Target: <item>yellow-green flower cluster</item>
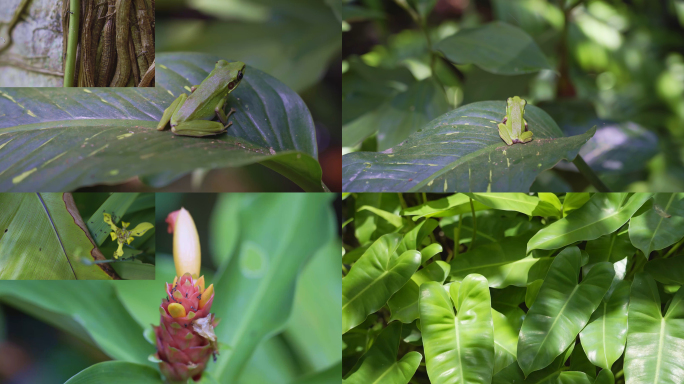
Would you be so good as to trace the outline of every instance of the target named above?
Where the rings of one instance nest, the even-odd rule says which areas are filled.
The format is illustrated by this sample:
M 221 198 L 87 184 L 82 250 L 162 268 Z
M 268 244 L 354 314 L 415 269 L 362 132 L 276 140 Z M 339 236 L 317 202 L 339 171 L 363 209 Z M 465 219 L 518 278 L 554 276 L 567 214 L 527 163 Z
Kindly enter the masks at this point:
M 118 228 L 113 222 L 110 214 L 106 213 L 103 213 L 104 217 L 104 222 L 108 224 L 112 231 L 110 235 L 113 241 L 116 240 L 118 243 L 118 249 L 114 254 L 114 258 L 117 259 L 123 255 L 124 253 L 122 248 L 124 244 L 130 244 L 137 237 L 141 236 L 154 226 L 150 223 L 144 222 L 137 225 L 134 229 L 130 230 L 126 228 L 131 224 L 126 222 L 121 221 L 122 228 Z

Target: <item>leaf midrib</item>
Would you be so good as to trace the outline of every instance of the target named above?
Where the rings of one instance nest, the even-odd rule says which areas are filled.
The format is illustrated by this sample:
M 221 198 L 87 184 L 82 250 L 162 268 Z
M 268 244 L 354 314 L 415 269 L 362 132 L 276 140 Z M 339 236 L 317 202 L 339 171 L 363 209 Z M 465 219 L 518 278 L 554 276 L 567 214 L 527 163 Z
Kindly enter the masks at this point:
M 536 360 L 546 341 L 563 313 L 566 307 L 576 292 L 580 285 L 578 283 L 573 289 L 573 290 L 564 304 L 561 308 L 544 337 L 539 345 L 539 347 L 532 361 L 534 363 Z
M 652 249 L 651 247 L 658 231 L 663 221 L 664 217 L 659 215 L 660 219 L 656 227 L 653 232 L 651 237 L 649 241 L 648 248 L 649 254 Z M 667 212 L 676 194 L 672 193 L 668 202 L 664 210 L 666 212 Z M 648 254 L 647 253 L 646 257 L 650 256 Z M 655 201 L 654 199 L 654 203 L 655 205 Z
M 56 238 L 61 248 L 62 248 L 63 254 L 72 272 L 74 279 L 78 279 L 75 272 L 73 267 L 69 259 L 63 243 L 61 237 L 58 232 L 54 222 L 46 205 L 40 193 L 36 193 L 37 196 L 44 209 L 44 211 L 47 216 Z

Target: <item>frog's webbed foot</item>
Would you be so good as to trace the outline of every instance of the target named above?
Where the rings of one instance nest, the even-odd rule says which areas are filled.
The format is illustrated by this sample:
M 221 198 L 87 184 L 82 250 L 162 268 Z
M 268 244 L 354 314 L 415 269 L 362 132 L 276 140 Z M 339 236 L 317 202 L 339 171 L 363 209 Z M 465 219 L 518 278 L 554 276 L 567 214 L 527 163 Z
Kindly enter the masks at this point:
M 512 145 L 513 141 L 508 133 L 506 125 L 502 124 L 498 124 L 498 127 L 499 135 L 504 141 L 507 145 Z
M 526 131 L 521 134 L 520 139 L 519 139 L 521 143 L 525 143 L 529 142 L 533 140 L 533 133 L 530 131 Z

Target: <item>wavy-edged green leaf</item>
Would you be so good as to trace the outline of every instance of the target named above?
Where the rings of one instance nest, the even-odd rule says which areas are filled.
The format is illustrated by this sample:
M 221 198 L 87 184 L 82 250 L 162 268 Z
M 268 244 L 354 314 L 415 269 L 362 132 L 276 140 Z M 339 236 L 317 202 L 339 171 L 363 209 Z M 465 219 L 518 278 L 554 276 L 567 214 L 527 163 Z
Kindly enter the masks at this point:
M 416 224 L 415 227 L 405 234 L 397 249 L 397 253 L 400 254 L 408 250 L 418 250 L 421 248 L 423 240 L 436 229 L 439 223 L 433 219 L 428 219 Z M 441 245 L 438 250 L 441 251 Z
M 148 356 L 155 352 L 155 347 L 146 341 L 143 336 L 143 328 L 129 314 L 124 306 L 117 300 L 114 285 L 99 281 L 1 281 L 0 286 L 0 301 L 19 309 L 59 329 L 65 330 L 78 337 L 94 344 L 107 355 L 114 359 L 137 363 L 144 363 L 150 366 L 157 366 L 147 360 Z
M 651 260 L 644 265 L 644 271 L 648 273 L 657 281 L 664 284 L 684 285 L 684 256 L 678 256 L 676 257 L 663 259 L 663 258 Z
M 101 265 L 87 265 L 82 262 L 83 257 L 89 261 L 105 259 L 91 238 L 86 225 L 81 218 L 71 195 L 67 193 L 0 193 L 0 280 L 32 280 L 111 279 L 115 274 L 109 266 Z
M 398 257 L 395 252 L 401 240 L 401 236 L 397 234 L 387 234 L 378 239 L 359 259 L 352 267 L 348 274 L 342 280 L 343 293 L 342 306 L 342 333 L 345 333 L 365 320 L 368 315 L 378 310 L 387 303 L 391 296 L 407 283 L 420 265 L 421 261 L 420 251 L 407 251 Z
M 527 285 L 525 296 L 525 305 L 529 308 L 532 306 L 536 298 L 543 283 L 543 279 L 539 279 L 531 282 Z
M 451 262 L 451 269 L 450 276 L 453 281 L 460 281 L 468 275 L 472 273 L 482 274 L 487 280 L 490 287 L 495 288 L 504 288 L 510 285 L 525 287 L 531 281 L 543 278 L 552 261 L 551 257 L 535 257 L 531 254 L 526 256 L 526 245 L 532 234 L 528 232 L 514 237 L 507 237 L 500 241 L 480 245 L 465 253 L 454 258 Z
M 684 290 L 680 289 L 670 302 L 666 314 L 662 316 L 660 296 L 655 281 L 647 273 L 639 272 L 635 276 L 631 289 L 628 319 L 628 330 L 624 361 L 624 369 L 626 384 L 642 383 L 669 384 L 681 383 L 682 377 L 681 363 L 684 359 Z
M 518 336 L 520 328 L 522 324 L 522 318 L 515 316 L 508 317 L 492 308 L 492 313 L 494 337 L 494 349 L 495 355 L 493 373 L 495 374 L 516 361 Z
M 403 323 L 410 323 L 419 318 L 420 314 L 419 301 L 420 294 L 419 289 L 422 284 L 429 281 L 434 281 L 443 284 L 449 274 L 450 267 L 448 263 L 439 260 L 428 265 L 424 268 L 416 272 L 404 286 L 392 296 L 388 303 L 391 314 L 390 321 L 397 320 Z
M 400 322 L 395 322 L 388 325 L 379 335 L 370 349 L 361 359 L 357 364 L 358 368 L 352 374 L 342 381 L 345 384 L 378 384 L 382 383 L 393 384 L 407 384 L 415 373 L 422 359 L 422 355 L 418 352 L 413 351 L 406 354 L 397 362 L 397 356 L 401 335 L 402 326 Z
M 583 206 L 591 197 L 591 193 L 576 193 L 570 192 L 565 195 L 563 202 L 563 215 L 564 217 L 571 212 Z
M 680 240 L 684 235 L 684 193 L 658 193 L 653 196 L 653 205 L 644 212 L 639 215 L 632 218 L 629 225 L 629 237 L 633 245 L 642 251 L 647 258 L 652 250 L 659 250 L 669 246 Z
M 592 382 L 585 372 L 571 371 L 567 371 L 564 364 L 574 351 L 574 345 L 571 345 L 565 352 L 560 355 L 549 365 L 545 369 L 531 373 L 526 379 L 517 362 L 513 363 L 493 376 L 492 384 L 589 384 Z
M 436 118 L 412 135 L 404 142 L 383 152 L 355 152 L 343 156 L 343 190 L 350 192 L 409 191 L 436 192 L 486 192 L 527 191 L 539 173 L 552 167 L 562 159 L 573 160 L 580 148 L 594 134 L 595 128 L 584 134 L 566 138 L 551 117 L 541 109 L 531 105 L 526 106 L 525 117 L 536 138 L 531 143 L 508 146 L 499 137 L 497 125 L 505 114 L 505 101 L 482 101 L 460 107 Z
M 496 209 L 510 211 L 520 212 L 529 216 L 541 216 L 546 217 L 551 216 L 560 217 L 560 210 L 556 208 L 550 203 L 542 200 L 538 196 L 533 196 L 523 193 L 473 193 L 468 195 L 484 205 Z
M 617 230 L 624 225 L 641 206 L 651 197 L 651 193 L 636 193 L 631 196 L 627 193 L 596 193 L 583 206 L 564 218 L 539 231 L 528 243 L 528 251 L 535 249 L 557 249 L 578 241 L 593 240 Z
M 434 48 L 441 51 L 449 60 L 458 64 L 474 64 L 483 69 L 494 74 L 511 75 L 517 75 L 535 72 L 544 69 L 552 69 L 538 45 L 526 32 L 519 28 L 506 23 L 496 21 L 474 28 L 464 29 L 453 35 L 442 40 Z
M 513 286 L 502 289 L 491 289 L 492 308 L 506 316 L 507 318 L 514 319 L 521 323 L 526 314 L 520 307 L 519 305 L 524 302 L 526 292 L 525 288 Z
M 396 228 L 381 217 L 368 210 L 358 210 L 359 207 L 366 206 L 372 206 L 394 214 L 398 214 L 401 207 L 398 195 L 394 194 L 355 194 L 355 234 L 358 241 L 363 246 L 387 233 L 394 232 Z
M 120 183 L 138 175 L 156 186 L 165 185 L 197 168 L 209 169 L 241 166 L 259 162 L 284 174 L 306 190 L 322 191 L 320 167 L 318 163 L 315 130 L 308 108 L 296 93 L 271 76 L 249 66 L 239 87 L 229 95 L 226 108 L 238 110 L 229 118 L 233 123 L 226 134 L 202 138 L 176 136 L 168 130 L 161 132 L 156 130 L 156 125 L 163 112 L 180 93 L 189 92 L 192 85 L 200 84 L 220 58 L 212 55 L 183 53 L 157 54 L 156 88 L 73 88 L 0 88 L 0 109 L 5 114 L 0 124 L 0 189 L 8 191 L 32 191 L 71 190 L 85 185 Z
M 162 384 L 163 382 L 158 371 L 148 366 L 124 361 L 107 361 L 95 364 L 83 370 L 69 379 L 65 384 L 94 384 L 106 382 L 113 384 L 125 384 L 129 383 L 146 384 Z
M 568 247 L 554 258 L 534 303 L 527 314 L 520 330 L 517 353 L 519 364 L 526 376 L 547 366 L 573 343 L 575 338 L 587 323 L 610 286 L 615 274 L 612 263 L 597 263 L 578 285 L 578 279 L 582 263 L 580 250 L 576 247 Z
M 420 312 L 421 328 L 428 375 L 433 384 L 446 384 L 487 383 L 491 381 L 494 364 L 494 348 L 493 325 L 489 291 L 486 279 L 482 275 L 472 274 L 464 279 L 460 284 L 454 284 L 450 287 L 451 297 L 440 283 L 428 282 L 421 285 Z M 456 307 L 455 314 L 452 299 Z
M 613 364 L 623 353 L 627 335 L 629 297 L 631 282 L 623 280 L 619 282 L 613 292 L 607 300 L 604 298 L 597 309 L 592 315 L 587 326 L 579 333 L 582 345 L 587 357 L 591 363 L 606 370 L 610 370 Z

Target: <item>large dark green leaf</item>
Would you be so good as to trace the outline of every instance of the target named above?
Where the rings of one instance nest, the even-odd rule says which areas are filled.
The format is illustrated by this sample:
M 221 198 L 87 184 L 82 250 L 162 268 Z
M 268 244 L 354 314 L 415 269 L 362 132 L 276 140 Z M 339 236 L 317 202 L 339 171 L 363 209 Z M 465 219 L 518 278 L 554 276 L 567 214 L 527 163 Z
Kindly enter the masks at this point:
M 156 186 L 162 186 L 197 168 L 209 169 L 241 166 L 259 162 L 287 176 L 306 190 L 321 190 L 321 170 L 317 160 L 316 136 L 311 115 L 301 98 L 293 91 L 269 75 L 248 66 L 244 80 L 228 99 L 226 109 L 234 108 L 238 111 L 229 118 L 233 123 L 226 134 L 204 138 L 178 137 L 168 130 L 160 132 L 155 129 L 162 112 L 181 92 L 189 93 L 190 86 L 198 84 L 206 77 L 220 57 L 202 54 L 158 54 L 157 59 L 156 88 L 79 89 L 1 88 L 0 93 L 0 145 L 0 189 L 11 191 L 60 191 L 101 183 L 119 183 L 138 175 Z
M 359 144 L 368 137 L 377 132 L 378 150 L 382 151 L 397 145 L 430 121 L 449 110 L 449 105 L 445 94 L 441 86 L 431 79 L 412 83 L 405 92 L 399 93 L 376 109 L 345 125 L 343 132 L 343 146 L 354 146 Z
M 522 30 L 509 24 L 501 22 L 493 22 L 474 28 L 464 29 L 452 36 L 446 38 L 437 44 L 435 49 L 442 51 L 449 60 L 458 64 L 474 64 L 490 73 L 509 75 L 517 75 L 534 72 L 544 69 L 552 69 L 541 50 L 530 36 Z
M 115 275 L 109 266 L 102 268 L 98 265 L 85 265 L 82 259 L 90 261 L 106 259 L 90 237 L 87 227 L 81 218 L 70 194 L 58 193 L 0 193 L 0 280 L 32 280 L 111 279 Z
M 659 250 L 669 246 L 680 240 L 684 235 L 684 193 L 660 193 L 654 195 L 652 206 L 644 212 L 630 220 L 629 231 L 629 237 L 633 245 L 641 250 L 647 258 L 652 250 Z
M 65 384 L 94 384 L 106 382 L 112 384 L 124 384 L 128 383 L 147 384 L 162 384 L 163 382 L 158 371 L 148 366 L 121 361 L 107 361 L 90 366 L 69 379 Z
M 546 112 L 534 106 L 528 105 L 525 112 L 525 117 L 535 138 L 531 143 L 507 146 L 499 136 L 497 125 L 505 114 L 505 101 L 484 101 L 466 105 L 438 117 L 413 134 L 404 142 L 381 153 L 369 152 L 355 152 L 343 156 L 343 190 L 351 192 L 398 191 L 453 192 L 528 191 L 538 174 L 552 167 L 562 159 L 573 160 L 579 149 L 595 133 L 594 128 L 582 135 L 565 138 L 556 124 Z
M 624 371 L 626 382 L 631 383 L 673 384 L 682 382 L 682 374 L 681 365 L 684 358 L 684 290 L 680 289 L 669 304 L 666 314 L 662 316 L 660 296 L 655 281 L 645 273 L 641 272 L 636 275 L 632 285 L 629 308 L 627 341 L 624 362 Z
M 655 259 L 650 261 L 645 265 L 644 270 L 650 274 L 656 281 L 666 284 L 684 285 L 684 256 L 679 256 L 677 257 L 662 259 Z
M 397 354 L 401 337 L 402 325 L 398 322 L 394 322 L 382 331 L 370 349 L 361 359 L 358 364 L 358 369 L 342 382 L 345 384 L 378 384 L 382 383 L 393 384 L 407 384 L 416 371 L 422 359 L 422 355 L 418 352 L 409 352 L 397 362 Z
M 577 241 L 592 240 L 613 232 L 622 227 L 643 204 L 652 196 L 648 193 L 638 193 L 631 196 L 625 193 L 597 193 L 584 205 L 564 218 L 539 231 L 528 243 L 528 250 L 539 249 L 556 249 L 573 243 Z
M 591 315 L 598 306 L 610 286 L 615 274 L 612 264 L 605 262 L 596 264 L 578 285 L 578 279 L 582 262 L 580 250 L 576 247 L 568 247 L 555 257 L 535 301 L 524 320 L 520 331 L 517 354 L 519 364 L 526 376 L 547 366 L 572 344 L 579 333 L 589 321 Z
M 490 295 L 486 280 L 482 275 L 472 274 L 459 283 L 451 284 L 448 294 L 442 285 L 436 282 L 428 282 L 421 285 L 420 313 L 421 327 L 428 375 L 433 384 L 448 384 L 487 383 L 491 381 L 494 364 L 494 347 L 493 326 Z

